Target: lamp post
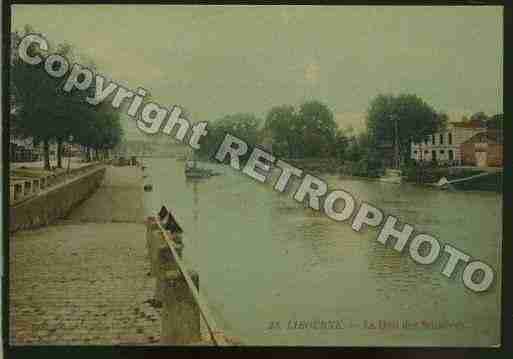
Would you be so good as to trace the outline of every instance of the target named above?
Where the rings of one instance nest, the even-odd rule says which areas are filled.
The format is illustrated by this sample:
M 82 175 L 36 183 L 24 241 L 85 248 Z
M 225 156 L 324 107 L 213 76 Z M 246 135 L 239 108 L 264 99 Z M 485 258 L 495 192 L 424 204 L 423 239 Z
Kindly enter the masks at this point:
M 68 160 L 67 173 L 69 173 L 70 169 L 71 151 L 71 144 L 73 140 L 73 136 L 71 135 L 69 135 L 68 140 Z
M 419 156 L 418 168 L 417 179 L 417 183 L 422 183 L 423 173 L 423 150 L 424 152 L 423 145 L 423 141 L 425 141 L 421 138 L 419 142 L 419 148 L 418 146 Z

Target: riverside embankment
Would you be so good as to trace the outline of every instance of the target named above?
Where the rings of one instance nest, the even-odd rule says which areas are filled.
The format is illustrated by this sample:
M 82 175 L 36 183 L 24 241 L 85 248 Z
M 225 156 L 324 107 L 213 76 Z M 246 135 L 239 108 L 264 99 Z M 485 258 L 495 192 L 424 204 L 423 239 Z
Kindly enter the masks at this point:
M 148 275 L 150 267 L 145 246 L 145 231 L 142 198 L 142 176 L 140 168 L 107 166 L 103 183 L 92 196 L 75 209 L 65 218 L 49 226 L 31 230 L 21 230 L 10 236 L 9 279 L 9 304 L 10 308 L 9 325 L 9 342 L 14 345 L 33 344 L 135 344 L 140 345 L 158 343 L 161 329 L 159 310 L 151 305 L 156 280 Z
M 66 216 L 74 208 L 94 193 L 101 183 L 105 175 L 105 166 L 99 162 L 73 170 L 68 174 L 53 175 L 47 176 L 41 175 L 42 171 L 24 170 L 16 170 L 15 174 L 24 173 L 23 182 L 28 187 L 22 188 L 23 196 L 16 201 L 11 198 L 11 204 L 9 210 L 9 229 L 11 233 L 21 229 L 29 229 L 49 224 L 57 219 Z M 11 175 L 11 196 L 16 197 L 15 182 L 21 182 Z
M 10 237 L 9 280 L 9 341 L 15 345 L 31 344 L 160 345 L 225 345 L 237 342 L 226 337 L 210 316 L 206 302 L 199 292 L 199 277 L 192 268 L 181 265 L 183 245 L 178 253 L 173 252 L 178 244 L 177 233 L 169 229 L 167 220 L 155 221 L 155 211 L 147 212 L 144 202 L 143 189 L 144 167 L 115 167 L 110 165 L 102 167 L 102 184 L 92 196 L 50 226 L 13 232 Z M 71 193 L 80 181 L 76 179 L 62 184 L 66 188 L 57 192 Z M 51 188 L 23 203 L 39 203 Z M 84 177 L 96 179 L 96 172 L 88 173 Z M 85 191 L 79 202 L 91 194 Z M 193 283 L 187 282 L 191 275 L 195 278 Z M 67 208 L 68 200 L 59 202 Z

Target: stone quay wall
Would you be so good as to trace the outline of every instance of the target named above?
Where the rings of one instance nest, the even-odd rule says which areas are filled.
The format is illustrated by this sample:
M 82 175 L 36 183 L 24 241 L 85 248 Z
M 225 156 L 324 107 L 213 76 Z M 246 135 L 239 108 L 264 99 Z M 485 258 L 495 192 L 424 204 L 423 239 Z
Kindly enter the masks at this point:
M 19 230 L 35 228 L 49 224 L 69 214 L 72 209 L 92 195 L 101 184 L 105 174 L 105 166 L 99 166 L 67 182 L 63 183 L 51 188 L 28 200 L 13 206 L 9 207 L 9 232 L 12 233 Z

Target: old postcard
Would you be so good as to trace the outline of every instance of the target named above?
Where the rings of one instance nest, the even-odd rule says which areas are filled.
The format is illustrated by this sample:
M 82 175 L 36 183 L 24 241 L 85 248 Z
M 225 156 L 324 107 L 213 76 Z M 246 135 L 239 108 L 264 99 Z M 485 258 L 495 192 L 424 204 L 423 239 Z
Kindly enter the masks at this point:
M 4 7 L 10 14 L 10 28 L 3 38 L 8 52 L 4 131 L 8 131 L 5 198 L 8 203 L 8 304 L 8 345 L 13 346 L 37 345 L 356 346 L 496 347 L 501 345 L 503 122 L 503 8 L 496 6 L 301 6 L 92 4 L 60 5 L 18 4 Z

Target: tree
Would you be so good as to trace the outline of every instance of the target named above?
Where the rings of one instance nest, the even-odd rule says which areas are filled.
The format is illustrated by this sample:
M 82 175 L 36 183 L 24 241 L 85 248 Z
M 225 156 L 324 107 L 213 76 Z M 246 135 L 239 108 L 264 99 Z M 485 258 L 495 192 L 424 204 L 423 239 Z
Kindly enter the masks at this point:
M 105 107 L 100 107 L 95 120 L 100 122 L 100 127 L 99 125 L 98 130 L 96 150 L 102 150 L 104 158 L 107 155 L 108 151 L 116 147 L 118 143 L 120 143 L 122 138 L 123 132 L 120 120 L 119 114 L 115 111 L 108 105 L 103 106 Z
M 208 158 L 212 158 L 221 144 L 223 140 L 228 133 L 239 138 L 247 143 L 250 148 L 260 143 L 261 138 L 260 127 L 261 120 L 254 115 L 249 113 L 238 113 L 236 114 L 228 115 L 215 121 L 209 123 L 208 128 L 208 135 L 204 138 L 199 151 L 200 156 Z M 249 150 L 246 156 L 242 156 L 243 159 L 249 156 Z
M 503 127 L 503 114 L 501 113 L 502 114 L 497 114 L 490 117 L 487 122 L 487 128 L 491 130 L 497 130 L 502 131 Z
M 123 133 L 120 121 L 119 113 L 110 107 L 109 103 L 93 107 L 83 102 L 79 111 L 81 118 L 78 125 L 75 129 L 73 136 L 75 142 L 80 144 L 86 148 L 86 155 L 88 160 L 91 160 L 91 150 L 93 151 L 94 159 L 98 159 L 99 151 L 105 154 L 109 150 L 114 148 L 121 142 Z
M 11 92 L 13 95 L 11 106 L 14 108 L 16 115 L 13 119 L 17 122 L 10 126 L 16 128 L 16 132 L 23 137 L 33 137 L 34 145 L 42 141 L 44 153 L 44 165 L 46 169 L 50 169 L 49 156 L 49 142 L 55 135 L 55 128 L 48 125 L 48 120 L 53 113 L 53 109 L 56 102 L 55 90 L 48 76 L 42 68 L 42 64 L 36 65 L 31 65 L 24 62 L 18 55 L 17 51 L 12 51 L 11 56 Z M 22 35 L 16 32 L 13 35 L 13 40 L 16 45 L 21 41 Z M 32 46 L 27 50 L 31 53 L 41 52 L 37 47 Z M 25 34 L 36 32 L 29 26 L 25 26 Z
M 77 111 L 78 104 L 83 100 L 77 93 L 66 94 L 59 88 L 63 80 L 50 77 L 43 68 L 43 63 L 36 65 L 26 64 L 18 55 L 16 50 L 12 54 L 11 77 L 11 87 L 14 98 L 13 105 L 16 110 L 16 122 L 14 126 L 18 135 L 25 137 L 32 137 L 35 143 L 43 142 L 44 158 L 44 169 L 50 169 L 49 156 L 49 143 L 57 141 L 57 149 L 58 167 L 62 167 L 62 144 L 73 131 L 73 126 L 77 123 L 76 116 L 81 116 Z M 69 58 L 72 54 L 72 47 L 68 44 L 60 44 L 54 52 Z M 18 43 L 23 36 L 15 32 L 13 38 Z M 25 34 L 36 32 L 29 26 L 25 26 Z M 41 53 L 37 47 L 33 47 L 28 51 Z
M 489 118 L 484 112 L 480 111 L 475 113 L 470 117 L 470 121 L 477 122 L 484 126 L 488 120 Z
M 76 113 L 79 103 L 84 99 L 76 92 L 72 94 L 64 94 L 59 87 L 62 83 L 62 80 L 51 79 L 52 85 L 56 86 L 56 102 L 53 104 L 54 108 L 53 120 L 55 129 L 55 139 L 57 143 L 57 167 L 62 169 L 63 142 L 67 142 L 74 131 L 77 121 L 74 117 L 80 114 Z M 74 59 L 73 48 L 69 43 L 58 44 L 56 53 L 66 58 L 72 63 Z
M 276 155 L 286 157 L 291 157 L 293 153 L 293 146 L 294 140 L 299 134 L 296 130 L 295 126 L 296 116 L 295 111 L 293 106 L 285 105 L 284 105 L 271 108 L 266 117 L 264 129 L 264 133 L 272 139 L 273 151 Z
M 66 94 L 62 89 L 63 79 L 49 76 L 43 68 L 43 62 L 35 66 L 26 63 L 18 56 L 17 51 L 12 51 L 11 60 L 11 106 L 15 110 L 11 120 L 11 128 L 15 128 L 17 136 L 32 137 L 35 144 L 43 142 L 45 169 L 50 169 L 49 156 L 49 144 L 53 141 L 57 142 L 57 166 L 62 168 L 62 145 L 72 135 L 76 142 L 97 150 L 106 150 L 111 148 L 120 141 L 122 134 L 120 122 L 118 113 L 106 105 L 94 107 L 85 102 L 85 97 L 92 94 L 94 88 L 90 87 L 88 91 L 74 91 Z M 76 58 L 72 46 L 67 43 L 60 44 L 55 49 L 50 42 L 50 52 L 59 54 L 67 58 L 71 63 Z M 12 36 L 15 45 L 21 40 L 22 35 L 15 31 Z M 36 32 L 30 26 L 26 26 L 24 30 L 25 34 Z M 32 53 L 39 52 L 38 47 L 34 46 L 27 51 Z M 90 62 L 88 68 L 94 68 L 94 63 Z
M 389 143 L 395 146 L 395 121 L 397 121 L 397 135 L 401 158 L 407 158 L 409 153 L 410 145 L 411 140 L 418 142 L 423 139 L 429 134 L 435 133 L 444 127 L 448 118 L 446 114 L 438 113 L 418 96 L 411 94 L 402 94 L 397 96 L 381 94 L 374 98 L 371 102 L 367 111 L 367 116 L 366 121 L 369 134 L 373 142 L 377 144 Z
M 333 152 L 335 157 L 340 161 L 342 161 L 345 159 L 347 150 L 349 145 L 350 139 L 347 135 L 347 134 L 340 130 L 337 130 L 336 137 L 335 139 Z
M 343 142 L 343 138 L 337 139 L 337 126 L 332 112 L 327 106 L 318 101 L 310 101 L 302 104 L 297 112 L 293 106 L 285 105 L 273 107 L 267 114 L 264 128 L 266 133 L 269 133 L 273 141 L 273 152 L 279 155 L 293 158 L 314 157 L 322 157 L 333 156 L 337 152 L 336 145 L 337 141 Z
M 332 156 L 336 137 L 337 126 L 332 111 L 324 104 L 318 101 L 310 101 L 302 104 L 298 112 L 298 124 L 297 128 L 301 131 L 302 136 L 297 140 L 296 146 L 302 146 L 303 152 L 303 156 L 308 157 L 325 157 Z

